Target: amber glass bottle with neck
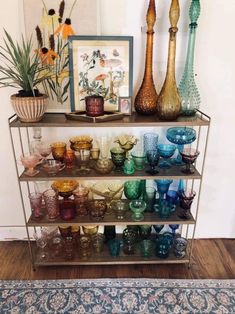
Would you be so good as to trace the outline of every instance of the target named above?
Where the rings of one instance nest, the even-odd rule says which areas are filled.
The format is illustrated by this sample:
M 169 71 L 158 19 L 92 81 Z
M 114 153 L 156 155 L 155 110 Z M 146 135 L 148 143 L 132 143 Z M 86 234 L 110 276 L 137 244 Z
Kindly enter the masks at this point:
M 135 99 L 135 110 L 140 114 L 146 115 L 150 115 L 156 112 L 157 95 L 154 84 L 152 72 L 152 65 L 153 45 L 153 41 L 154 33 L 153 29 L 156 21 L 155 0 L 150 0 L 147 15 L 146 17 L 147 21 L 147 39 L 146 54 L 145 69 L 143 81 Z
M 169 42 L 168 61 L 167 68 L 167 72 L 165 80 L 157 101 L 157 112 L 160 119 L 165 120 L 175 120 L 180 115 L 181 109 L 181 100 L 178 91 L 176 83 L 175 74 L 175 66 L 176 44 L 176 35 L 178 30 L 177 25 L 179 19 L 180 13 L 179 3 L 178 0 L 172 0 L 169 16 L 171 25 L 171 27 L 169 30 L 170 35 Z

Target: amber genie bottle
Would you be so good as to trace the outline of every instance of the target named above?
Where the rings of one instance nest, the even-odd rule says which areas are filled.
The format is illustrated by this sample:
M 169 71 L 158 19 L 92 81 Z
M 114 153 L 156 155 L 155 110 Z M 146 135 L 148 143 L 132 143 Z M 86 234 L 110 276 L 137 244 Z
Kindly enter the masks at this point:
M 165 120 L 170 120 L 168 121 L 175 120 L 180 115 L 181 109 L 181 100 L 178 91 L 175 78 L 175 65 L 176 43 L 176 35 L 178 30 L 177 25 L 179 19 L 180 13 L 179 3 L 178 0 L 172 0 L 169 15 L 171 26 L 169 30 L 170 34 L 169 43 L 168 60 L 166 77 L 162 88 L 157 101 L 157 112 L 160 119 Z
M 134 104 L 136 112 L 140 114 L 146 115 L 150 115 L 156 112 L 157 95 L 154 84 L 152 72 L 152 64 L 153 46 L 153 42 L 154 32 L 153 30 L 156 19 L 155 0 L 150 0 L 146 18 L 147 20 L 147 41 L 146 54 L 145 69 L 143 81 L 141 86 L 136 96 Z

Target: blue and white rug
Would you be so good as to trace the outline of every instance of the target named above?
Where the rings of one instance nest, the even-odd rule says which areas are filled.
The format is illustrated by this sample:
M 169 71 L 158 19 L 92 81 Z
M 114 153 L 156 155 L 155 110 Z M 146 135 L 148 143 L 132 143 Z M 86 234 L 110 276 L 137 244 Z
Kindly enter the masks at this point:
M 228 313 L 235 314 L 235 280 L 172 280 L 150 279 L 96 279 L 78 280 L 59 280 L 37 281 L 0 281 L 0 313 L 38 314 L 66 313 L 71 314 L 101 314 L 105 313 L 110 314 L 130 314 L 134 313 L 139 314 L 159 313 L 170 314 L 213 313 L 217 314 Z

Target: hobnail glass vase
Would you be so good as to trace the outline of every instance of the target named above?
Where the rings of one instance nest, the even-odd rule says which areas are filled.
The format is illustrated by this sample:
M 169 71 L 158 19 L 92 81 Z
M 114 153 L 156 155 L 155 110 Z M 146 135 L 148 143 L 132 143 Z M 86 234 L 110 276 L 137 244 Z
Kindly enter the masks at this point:
M 145 69 L 143 81 L 139 90 L 136 96 L 134 104 L 136 112 L 143 115 L 150 115 L 156 112 L 157 94 L 154 84 L 152 72 L 153 45 L 154 30 L 154 26 L 156 19 L 155 0 L 150 0 L 146 18 L 147 20 L 147 39 L 146 52 Z
M 188 48 L 186 62 L 182 78 L 179 85 L 179 92 L 181 97 L 182 105 L 181 103 L 182 109 L 181 113 L 185 116 L 191 116 L 195 114 L 197 110 L 200 106 L 201 101 L 199 92 L 195 82 L 194 67 L 194 54 L 195 48 L 196 30 L 198 25 L 197 23 L 200 13 L 200 0 L 192 0 L 189 12 L 190 21 L 189 30 L 190 30 L 189 35 Z

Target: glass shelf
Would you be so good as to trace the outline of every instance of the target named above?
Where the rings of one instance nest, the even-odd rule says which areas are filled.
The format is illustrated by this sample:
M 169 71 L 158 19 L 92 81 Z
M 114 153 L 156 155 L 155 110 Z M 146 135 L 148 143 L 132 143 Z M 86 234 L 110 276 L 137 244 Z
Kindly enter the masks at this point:
M 101 226 L 108 225 L 140 225 L 147 224 L 151 225 L 156 224 L 195 224 L 195 220 L 191 213 L 190 219 L 186 220 L 179 218 L 178 215 L 181 209 L 180 207 L 177 207 L 175 211 L 171 213 L 170 217 L 166 219 L 161 219 L 158 214 L 159 213 L 153 212 L 144 212 L 144 219 L 141 221 L 134 221 L 131 217 L 132 213 L 131 211 L 127 211 L 125 219 L 119 220 L 115 217 L 114 213 L 106 214 L 103 220 L 99 221 L 90 220 L 89 216 L 78 216 L 72 220 L 68 221 L 65 221 L 58 217 L 56 220 L 49 220 L 45 214 L 40 220 L 36 220 L 31 217 L 26 225 L 30 227 L 37 226 L 55 226 L 62 225 L 66 226 L 77 225 L 103 225 Z
M 43 181 L 66 180 L 73 179 L 80 180 L 84 179 L 89 180 L 127 180 L 146 179 L 150 180 L 159 179 L 170 179 L 174 180 L 183 179 L 187 180 L 188 179 L 201 179 L 201 174 L 195 169 L 195 174 L 185 174 L 181 172 L 181 167 L 173 165 L 170 169 L 158 169 L 159 173 L 156 175 L 149 175 L 143 170 L 138 170 L 132 175 L 127 175 L 123 173 L 119 172 L 112 172 L 108 174 L 97 174 L 92 168 L 89 174 L 79 174 L 76 168 L 72 169 L 65 169 L 61 171 L 55 176 L 48 176 L 44 171 L 40 171 L 36 176 L 30 177 L 23 172 L 20 177 L 20 181 Z
M 198 112 L 195 116 L 191 117 L 186 117 L 180 116 L 177 120 L 173 121 L 163 121 L 153 115 L 149 116 L 142 116 L 134 113 L 130 116 L 125 116 L 123 119 L 98 123 L 78 121 L 70 120 L 66 118 L 65 114 L 61 113 L 46 113 L 41 121 L 34 123 L 28 123 L 20 122 L 17 117 L 13 117 L 9 119 L 10 123 L 10 127 L 14 128 L 35 127 L 35 126 L 40 127 L 147 127 L 151 127 L 186 126 L 205 126 L 209 125 L 210 121 L 208 116 L 201 112 Z

